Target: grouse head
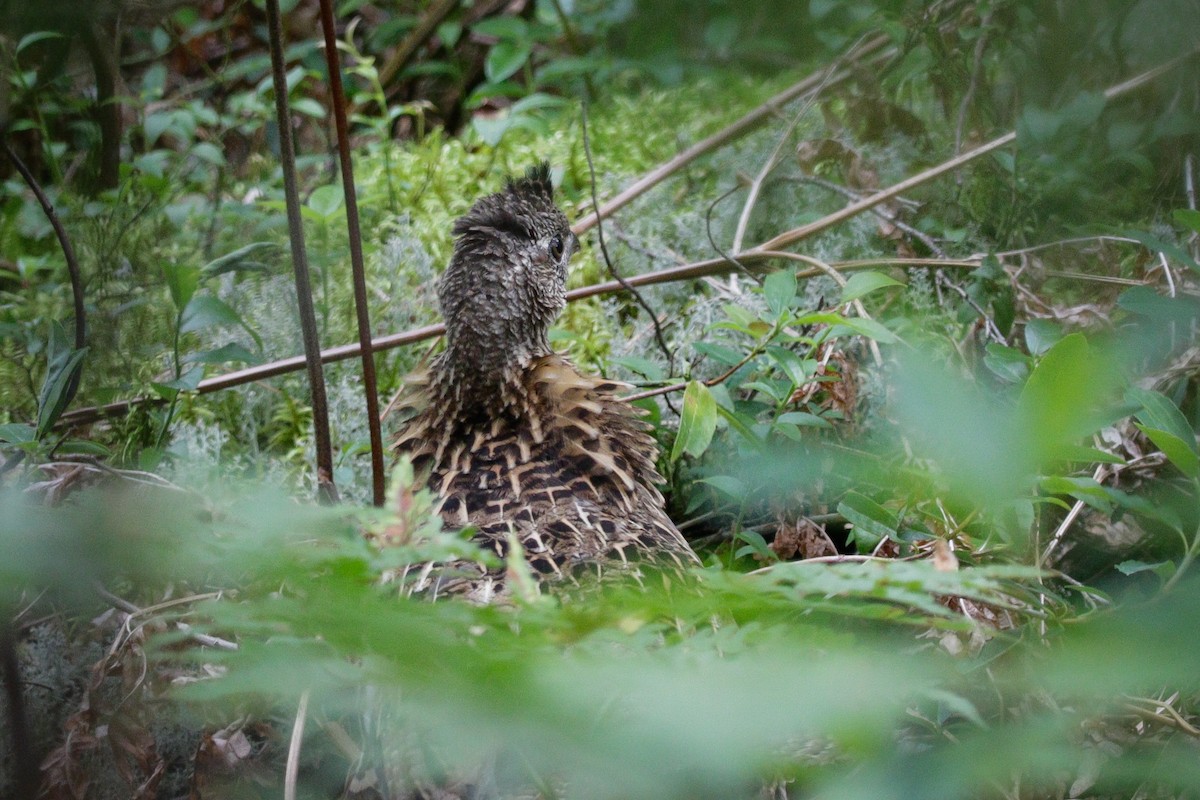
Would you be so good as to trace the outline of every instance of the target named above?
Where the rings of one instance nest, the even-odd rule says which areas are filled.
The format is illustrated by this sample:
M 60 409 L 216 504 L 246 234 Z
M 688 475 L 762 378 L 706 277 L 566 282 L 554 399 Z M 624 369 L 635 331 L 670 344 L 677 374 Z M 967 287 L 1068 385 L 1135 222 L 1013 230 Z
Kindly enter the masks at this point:
M 488 378 L 528 364 L 533 359 L 551 352 L 546 333 L 550 325 L 565 305 L 567 264 L 579 245 L 563 212 L 555 205 L 548 164 L 542 163 L 527 170 L 523 178 L 509 180 L 503 191 L 481 198 L 452 228 L 456 238 L 452 260 L 438 287 L 440 305 L 446 326 L 447 357 L 456 372 Z

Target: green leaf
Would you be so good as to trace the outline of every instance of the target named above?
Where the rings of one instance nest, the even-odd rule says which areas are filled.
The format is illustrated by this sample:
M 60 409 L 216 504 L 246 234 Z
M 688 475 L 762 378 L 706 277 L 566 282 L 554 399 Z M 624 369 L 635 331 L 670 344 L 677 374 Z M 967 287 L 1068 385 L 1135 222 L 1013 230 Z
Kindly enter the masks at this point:
M 1012 383 L 1022 382 L 1028 377 L 1032 362 L 1029 356 L 1015 349 L 993 341 L 986 346 L 986 353 L 984 357 L 984 364 L 997 376 Z
M 1137 241 L 1152 251 L 1160 252 L 1195 271 L 1200 272 L 1200 264 L 1186 251 L 1180 247 L 1143 231 L 1132 230 L 1124 230 L 1122 234 Z
M 739 501 L 745 498 L 749 492 L 748 486 L 741 480 L 732 476 L 720 475 L 716 475 L 701 479 L 697 482 L 710 485 L 734 499 Z
M 807 412 L 794 411 L 784 413 L 777 418 L 776 422 L 808 427 L 831 428 L 832 426 L 830 422 L 823 418 Z
M 662 381 L 665 377 L 662 366 L 648 359 L 634 356 L 611 358 L 612 363 L 617 364 L 652 381 Z
M 1166 455 L 1167 459 L 1189 478 L 1194 479 L 1200 478 L 1200 458 L 1195 451 L 1194 436 L 1192 442 L 1186 442 L 1172 433 L 1137 423 L 1138 428 Z
M 1020 395 L 1017 407 L 1020 423 L 1028 437 L 1029 445 L 1039 460 L 1061 456 L 1057 448 L 1061 444 L 1077 444 L 1078 439 L 1092 432 L 1107 419 L 1105 414 L 1112 375 L 1091 348 L 1082 334 L 1075 333 L 1061 339 L 1047 351 L 1035 368 Z
M 812 359 L 801 359 L 795 352 L 780 346 L 771 346 L 766 349 L 768 354 L 784 373 L 794 386 L 799 386 L 808 382 L 815 372 L 817 365 L 816 361 Z
M 36 31 L 22 36 L 15 49 L 15 54 L 19 55 L 23 50 L 40 41 L 46 40 L 64 38 L 61 33 L 50 31 Z
M 854 491 L 849 491 L 838 505 L 838 512 L 855 526 L 857 541 L 868 546 L 888 537 L 897 536 L 898 520 L 894 514 L 866 496 Z M 867 538 L 865 542 L 862 537 L 863 533 Z
M 486 36 L 491 36 L 501 39 L 523 40 L 529 38 L 529 26 L 525 19 L 517 16 L 494 16 L 479 21 L 472 26 L 472 32 Z
M 529 42 L 504 39 L 495 44 L 488 52 L 484 66 L 485 74 L 488 80 L 493 83 L 499 83 L 517 72 L 530 58 L 532 51 L 532 46 Z
M 199 385 L 203 377 L 204 368 L 197 366 L 184 373 L 180 378 L 165 382 L 153 382 L 151 386 L 160 396 L 167 400 L 172 400 L 180 391 L 194 391 Z
M 745 358 L 745 354 L 725 345 L 699 341 L 692 344 L 693 349 L 697 352 L 728 366 L 733 366 L 739 363 Z
M 763 292 L 769 308 L 776 317 L 790 307 L 797 290 L 797 281 L 793 269 L 784 269 L 769 274 L 763 281 Z
M 847 328 L 855 333 L 885 344 L 892 344 L 900 341 L 898 337 L 889 329 L 882 324 L 874 320 L 856 317 L 849 317 L 842 320 L 839 326 L 834 326 L 830 335 L 834 337 L 840 335 L 839 327 Z
M 221 325 L 244 325 L 242 319 L 233 308 L 218 298 L 207 295 L 193 297 L 183 312 L 180 328 L 181 333 L 193 332 L 209 327 Z
M 849 302 L 884 287 L 895 286 L 904 286 L 904 283 L 880 272 L 874 271 L 866 271 L 853 274 L 847 281 L 846 285 L 842 288 L 841 303 Z
M 0 442 L 4 442 L 12 445 L 21 445 L 36 442 L 36 430 L 33 426 L 22 423 L 10 423 L 0 425 Z
M 1063 337 L 1061 326 L 1049 320 L 1041 319 L 1033 319 L 1026 323 L 1025 332 L 1025 339 L 1030 355 L 1042 355 Z
M 174 304 L 177 310 L 183 310 L 190 301 L 199 284 L 200 272 L 197 268 L 189 265 L 173 263 L 163 263 L 162 268 Z
M 71 347 L 64 329 L 57 321 L 52 327 L 48 349 L 48 359 L 47 372 L 39 393 L 38 402 L 38 416 L 35 437 L 40 440 L 50 431 L 70 400 L 70 390 L 87 352 L 87 348 L 76 350 Z
M 697 381 L 690 381 L 685 391 L 679 430 L 672 448 L 671 461 L 676 461 L 685 453 L 697 458 L 703 454 L 711 442 L 716 426 L 718 412 L 716 402 L 707 386 Z
M 221 364 L 231 362 L 242 362 L 248 364 L 258 364 L 262 362 L 262 358 L 239 344 L 232 342 L 217 348 L 189 354 L 183 358 L 184 363 L 211 364 Z
M 1176 222 L 1190 229 L 1195 232 L 1200 233 L 1200 211 L 1192 209 L 1177 209 L 1173 211 L 1173 217 Z
M 1126 392 L 1126 399 L 1141 405 L 1142 409 L 1136 413 L 1137 418 L 1148 427 L 1167 432 L 1174 438 L 1187 445 L 1194 453 L 1198 452 L 1195 442 L 1195 433 L 1180 409 L 1166 397 L 1158 392 L 1143 389 L 1139 387 L 1131 387 Z
M 112 453 L 110 449 L 102 444 L 95 442 L 85 440 L 71 439 L 63 442 L 57 446 L 56 452 L 62 454 L 77 454 L 94 456 L 102 458 L 111 457 Z
M 229 272 L 262 272 L 267 271 L 268 267 L 262 263 L 251 258 L 255 256 L 275 255 L 280 250 L 279 246 L 271 242 L 254 242 L 210 261 L 201 268 L 201 273 L 206 277 L 212 277 Z
M 313 190 L 308 199 L 306 206 L 322 219 L 327 221 L 340 213 L 343 207 L 344 200 L 342 187 L 335 185 L 324 185 Z

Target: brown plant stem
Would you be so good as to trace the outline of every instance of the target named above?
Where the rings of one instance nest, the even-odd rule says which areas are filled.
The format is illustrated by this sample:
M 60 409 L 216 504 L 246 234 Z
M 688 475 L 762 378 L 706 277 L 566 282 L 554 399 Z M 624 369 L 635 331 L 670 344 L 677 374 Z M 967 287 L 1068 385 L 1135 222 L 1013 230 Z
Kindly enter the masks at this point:
M 81 351 L 86 345 L 86 313 L 81 269 L 71 241 L 51 202 L 32 173 L 6 140 L 3 144 L 6 154 L 39 202 L 54 231 L 64 255 L 71 285 L 75 318 L 74 331 L 74 348 Z M 64 407 L 70 403 L 78 389 L 82 373 L 82 361 L 72 377 L 66 392 Z
M 283 51 L 282 28 L 278 0 L 266 0 L 273 85 L 279 134 L 280 153 L 298 306 L 312 401 L 318 495 L 320 502 L 329 504 L 337 501 L 337 490 L 333 479 L 332 452 L 326 392 L 311 285 L 296 178 L 295 157 Z
M 346 106 L 336 39 L 332 0 L 320 0 L 320 11 L 325 43 L 325 51 L 332 97 L 331 101 L 336 131 L 346 209 L 346 214 L 359 347 L 361 351 L 362 368 L 371 453 L 373 505 L 383 506 L 385 490 L 384 461 L 378 398 L 376 368 L 373 352 L 360 224 L 349 139 Z

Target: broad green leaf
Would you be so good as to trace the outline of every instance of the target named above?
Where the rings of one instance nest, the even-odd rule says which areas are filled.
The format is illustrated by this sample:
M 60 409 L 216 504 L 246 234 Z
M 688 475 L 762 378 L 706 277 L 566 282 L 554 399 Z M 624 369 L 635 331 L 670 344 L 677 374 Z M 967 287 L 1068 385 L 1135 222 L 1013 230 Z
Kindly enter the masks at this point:
M 1194 439 L 1190 443 L 1184 441 L 1172 433 L 1137 423 L 1138 428 L 1165 454 L 1169 461 L 1188 477 L 1194 479 L 1200 478 L 1200 458 L 1195 451 Z
M 1039 459 L 1059 457 L 1058 444 L 1077 444 L 1078 439 L 1093 432 L 1105 419 L 1111 377 L 1082 334 L 1076 333 L 1063 338 L 1048 350 L 1035 368 L 1020 395 L 1017 408 L 1019 423 L 1027 434 L 1030 447 Z
M 163 263 L 162 269 L 174 304 L 177 310 L 183 310 L 189 303 L 199 284 L 200 272 L 197 268 L 189 265 L 174 263 Z
M 186 363 L 221 364 L 231 362 L 242 362 L 248 364 L 260 364 L 263 358 L 251 352 L 241 345 L 236 343 L 229 343 L 218 348 L 189 354 L 182 359 Z
M 15 54 L 19 55 L 23 50 L 35 44 L 40 41 L 46 40 L 64 38 L 61 33 L 50 31 L 36 31 L 22 36 L 15 49 Z
M 1173 217 L 1176 222 L 1190 229 L 1195 232 L 1200 233 L 1200 211 L 1192 209 L 1177 209 L 1173 211 Z
M 58 322 L 51 327 L 50 341 L 47 351 L 48 357 L 47 372 L 39 393 L 38 402 L 38 417 L 35 436 L 40 440 L 49 432 L 70 401 L 72 384 L 81 368 L 82 361 L 87 352 L 87 348 L 76 350 L 71 347 L 64 329 Z
M 22 423 L 11 423 L 0 425 L 0 442 L 3 442 L 14 445 L 19 445 L 29 443 L 36 441 L 36 430 L 33 426 Z
M 770 274 L 764 279 L 763 292 L 769 308 L 776 317 L 784 311 L 790 307 L 797 291 L 797 283 L 794 271 L 790 269 L 782 269 Z
M 1177 245 L 1163 240 L 1147 232 L 1135 230 L 1127 230 L 1121 233 L 1126 236 L 1134 239 L 1152 251 L 1160 252 L 1195 271 L 1200 272 L 1200 263 L 1185 250 Z
M 163 399 L 171 400 L 181 391 L 193 391 L 198 387 L 203 377 L 203 368 L 198 366 L 190 369 L 179 378 L 165 382 L 155 382 L 150 385 Z
M 218 325 L 244 325 L 242 319 L 233 308 L 218 298 L 206 294 L 192 298 L 183 313 L 180 328 L 181 333 L 191 332 Z
M 707 386 L 700 382 L 692 380 L 685 390 L 680 426 L 671 453 L 671 460 L 676 461 L 685 453 L 695 457 L 702 455 L 709 445 L 716 428 L 717 416 L 717 405 Z
M 539 110 L 564 107 L 569 103 L 565 98 L 552 95 L 542 92 L 534 92 L 514 102 L 511 107 L 511 113 L 516 114 L 526 113 Z
M 832 427 L 831 423 L 827 420 L 823 418 L 807 412 L 794 411 L 784 413 L 777 418 L 775 422 L 791 424 L 798 426 L 828 428 Z
M 1138 560 L 1126 560 L 1116 565 L 1116 569 L 1124 575 L 1132 575 L 1147 571 L 1152 572 L 1162 580 L 1167 580 L 1173 575 L 1176 569 L 1176 565 L 1172 561 L 1152 562 L 1146 562 Z
M 794 352 L 786 348 L 778 346 L 771 346 L 767 348 L 767 353 L 783 372 L 794 386 L 799 386 L 809 381 L 817 368 L 817 362 L 812 359 L 802 359 Z
M 755 420 L 751 417 L 724 406 L 718 406 L 718 412 L 727 422 L 730 428 L 736 431 L 746 441 L 757 449 L 762 449 L 764 440 L 754 431 Z
M 502 39 L 529 39 L 529 28 L 526 20 L 517 16 L 494 16 L 482 20 L 471 26 L 473 32 L 487 36 L 491 36 Z
M 530 59 L 532 48 L 530 42 L 503 39 L 492 46 L 487 55 L 484 66 L 485 74 L 488 80 L 493 83 L 498 83 L 515 74 Z
M 746 354 L 724 345 L 699 341 L 692 344 L 693 349 L 697 352 L 728 366 L 733 366 L 739 363 L 745 358 Z
M 343 191 L 340 186 L 331 184 L 318 187 L 311 193 L 306 204 L 307 208 L 311 209 L 317 216 L 324 220 L 328 220 L 341 212 L 344 202 Z
M 858 538 L 860 542 L 868 545 L 888 537 L 895 537 L 897 533 L 898 520 L 894 514 L 866 496 L 854 491 L 849 491 L 838 505 L 838 512 L 854 525 L 857 531 L 866 535 L 868 541 Z
M 1032 319 L 1027 322 L 1025 328 L 1025 341 L 1030 354 L 1036 356 L 1044 354 L 1057 342 L 1063 338 L 1063 333 L 1060 325 L 1049 320 L 1041 319 Z
M 245 271 L 262 272 L 268 269 L 267 265 L 252 259 L 252 257 L 274 255 L 279 252 L 279 246 L 271 242 L 254 242 L 215 259 L 204 265 L 201 270 L 202 274 L 206 277 L 212 277 L 229 272 Z
M 665 378 L 662 366 L 648 359 L 634 356 L 611 358 L 611 362 L 621 366 L 652 381 L 659 381 Z
M 1131 386 L 1126 392 L 1127 399 L 1142 406 L 1141 410 L 1136 413 L 1137 418 L 1148 427 L 1167 432 L 1184 444 L 1194 453 L 1198 452 L 1195 440 L 1195 433 L 1180 409 L 1161 393 Z
M 880 272 L 874 271 L 866 271 L 853 274 L 847 281 L 842 290 L 840 303 L 845 303 L 857 299 L 881 288 L 893 286 L 904 286 L 904 283 Z
M 740 501 L 748 495 L 749 489 L 745 483 L 737 478 L 725 475 L 713 475 L 699 480 L 698 482 L 710 485 L 733 498 Z
M 856 317 L 849 317 L 842 321 L 841 326 L 848 328 L 855 333 L 885 344 L 899 343 L 899 338 L 889 329 L 875 320 Z M 840 334 L 838 326 L 834 326 L 831 336 L 836 336 Z
M 56 452 L 63 454 L 77 454 L 94 456 L 104 458 L 111 457 L 112 453 L 109 448 L 97 442 L 72 439 L 63 442 L 57 446 Z
M 997 376 L 1011 383 L 1023 382 L 1029 375 L 1032 362 L 1029 356 L 1015 349 L 996 342 L 991 342 L 986 347 L 986 353 L 983 360 L 985 365 Z

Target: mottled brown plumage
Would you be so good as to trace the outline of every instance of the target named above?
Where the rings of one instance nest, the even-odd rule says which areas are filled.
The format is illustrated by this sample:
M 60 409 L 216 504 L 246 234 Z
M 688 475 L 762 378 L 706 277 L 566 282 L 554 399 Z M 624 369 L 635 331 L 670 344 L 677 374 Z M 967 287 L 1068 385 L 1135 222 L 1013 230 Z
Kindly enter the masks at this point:
M 655 465 L 657 447 L 638 411 L 619 398 L 623 384 L 582 375 L 548 344 L 547 329 L 565 305 L 565 270 L 578 243 L 553 199 L 548 167 L 542 163 L 498 193 L 480 199 L 453 227 L 457 237 L 453 258 L 439 285 L 439 300 L 446 323 L 446 349 L 425 372 L 411 379 L 401 406 L 410 415 L 396 441 L 394 450 L 411 458 L 416 474 L 426 476 L 445 524 L 451 528 L 477 527 L 476 541 L 504 558 L 518 541 L 533 574 L 550 581 L 614 571 L 637 573 L 638 563 L 676 569 L 699 561 L 665 512 Z M 427 566 L 408 575 L 418 591 L 463 593 L 482 603 L 506 592 L 504 571 Z

